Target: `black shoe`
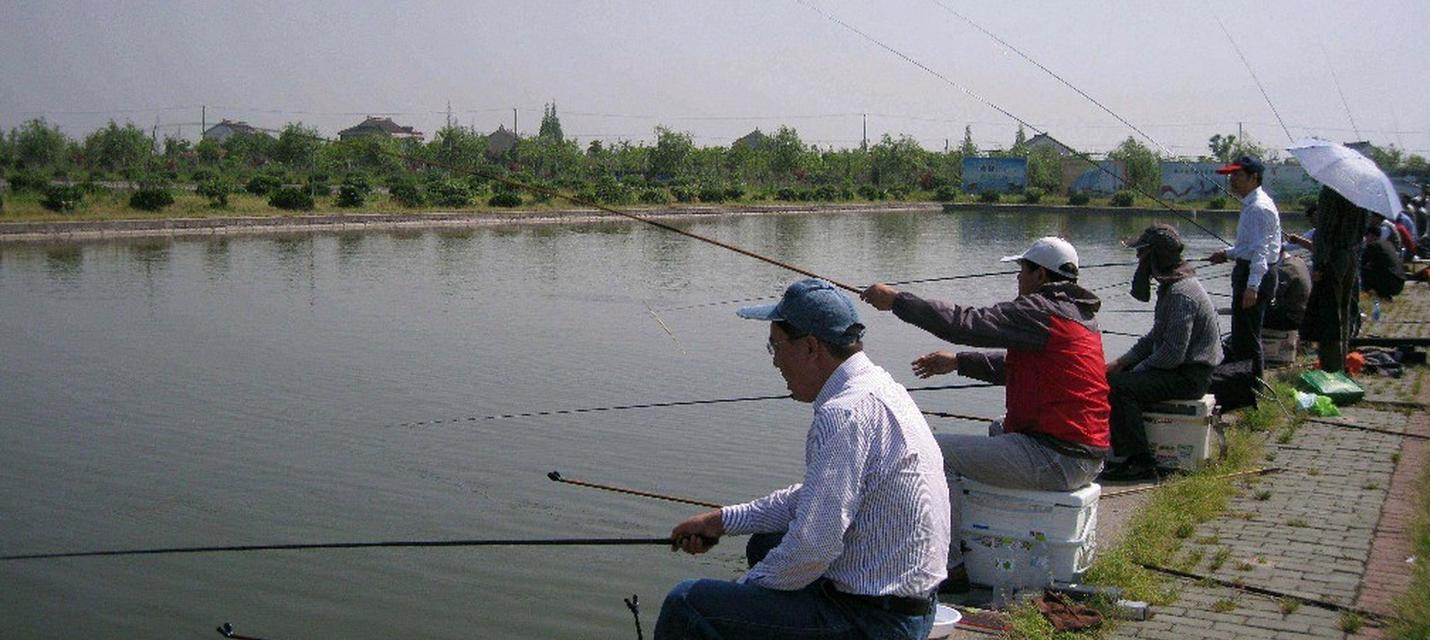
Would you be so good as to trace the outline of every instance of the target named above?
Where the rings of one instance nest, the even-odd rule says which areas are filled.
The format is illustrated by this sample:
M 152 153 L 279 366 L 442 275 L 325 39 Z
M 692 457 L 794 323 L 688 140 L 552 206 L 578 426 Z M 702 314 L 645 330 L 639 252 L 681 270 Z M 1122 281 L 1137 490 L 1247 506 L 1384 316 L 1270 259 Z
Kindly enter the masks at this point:
M 1160 475 L 1155 461 L 1129 460 L 1122 464 L 1106 471 L 1099 476 L 1100 479 L 1111 482 L 1138 482 L 1159 479 Z
M 937 593 L 942 594 L 963 594 L 968 593 L 971 589 L 970 581 L 964 564 L 961 564 L 948 570 L 948 577 L 938 586 Z

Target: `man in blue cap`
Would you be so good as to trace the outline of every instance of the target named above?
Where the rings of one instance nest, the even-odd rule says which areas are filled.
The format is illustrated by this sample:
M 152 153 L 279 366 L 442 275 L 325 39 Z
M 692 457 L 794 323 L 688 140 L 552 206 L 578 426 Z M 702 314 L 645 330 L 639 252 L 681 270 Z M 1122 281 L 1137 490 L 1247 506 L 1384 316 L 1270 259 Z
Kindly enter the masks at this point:
M 1277 287 L 1276 265 L 1279 258 L 1282 235 L 1278 210 L 1273 200 L 1261 187 L 1264 170 L 1264 164 L 1254 156 L 1246 155 L 1217 169 L 1216 173 L 1228 176 L 1228 191 L 1242 201 L 1234 246 L 1212 253 L 1208 259 L 1215 265 L 1235 258 L 1232 274 L 1232 305 L 1231 334 L 1226 357 L 1228 361 L 1250 360 L 1253 376 L 1260 380 L 1264 367 L 1264 357 L 1261 339 L 1262 326 L 1267 305 Z
M 739 309 L 741 318 L 770 321 L 767 349 L 796 401 L 813 403 L 814 417 L 806 436 L 804 481 L 745 503 L 703 513 L 679 523 L 672 532 L 673 544 L 692 554 L 703 553 L 724 534 L 754 534 L 747 546 L 748 572 L 736 581 L 705 579 L 682 581 L 665 599 L 653 636 L 658 640 L 681 638 L 925 638 L 933 625 L 935 607 L 934 592 L 946 575 L 950 510 L 942 457 L 922 414 L 903 387 L 862 352 L 863 327 L 851 301 L 827 282 L 810 278 L 791 284 L 778 304 Z

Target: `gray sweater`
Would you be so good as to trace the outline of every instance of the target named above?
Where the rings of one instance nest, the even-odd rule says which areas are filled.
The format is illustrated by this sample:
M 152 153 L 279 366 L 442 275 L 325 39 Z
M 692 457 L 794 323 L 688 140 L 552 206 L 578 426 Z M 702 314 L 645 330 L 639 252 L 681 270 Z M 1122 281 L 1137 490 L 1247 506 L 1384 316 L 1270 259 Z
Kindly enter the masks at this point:
M 1213 366 L 1220 363 L 1222 356 L 1220 333 L 1215 307 L 1209 296 L 1196 277 L 1188 277 L 1172 283 L 1161 285 L 1158 290 L 1153 326 L 1150 332 L 1144 336 L 1120 359 L 1130 370 L 1163 369 L 1175 369 L 1187 364 L 1199 364 Z

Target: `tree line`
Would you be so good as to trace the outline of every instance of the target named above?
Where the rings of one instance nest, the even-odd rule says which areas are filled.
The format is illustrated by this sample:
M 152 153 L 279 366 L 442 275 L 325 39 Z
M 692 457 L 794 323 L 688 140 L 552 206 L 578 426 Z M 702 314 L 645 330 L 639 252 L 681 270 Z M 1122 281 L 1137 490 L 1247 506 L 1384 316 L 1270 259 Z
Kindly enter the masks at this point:
M 70 211 L 117 180 L 136 186 L 128 204 L 141 209 L 159 209 L 173 202 L 173 185 L 190 184 L 215 207 L 227 207 L 230 194 L 245 193 L 265 197 L 278 208 L 309 209 L 324 197 L 345 208 L 363 206 L 381 193 L 402 207 L 514 206 L 546 200 L 543 196 L 515 191 L 492 177 L 533 184 L 609 204 L 730 201 L 953 200 L 960 196 L 962 158 L 989 155 L 1027 158 L 1028 194 L 1061 194 L 1062 159 L 1052 147 L 1030 148 L 1021 125 L 1009 149 L 983 152 L 973 143 L 971 126 L 965 128 L 962 145 L 945 151 L 928 151 L 910 137 L 885 135 L 873 144 L 849 149 L 822 148 L 804 142 L 794 128 L 784 126 L 747 144 L 697 147 L 690 134 L 657 125 L 654 143 L 592 141 L 584 146 L 564 136 L 554 106 L 547 107 L 537 136 L 517 137 L 509 147 L 493 150 L 486 135 L 454 124 L 439 129 L 429 142 L 374 136 L 342 141 L 327 140 L 313 127 L 291 122 L 275 134 L 235 134 L 221 142 L 206 138 L 196 143 L 170 136 L 160 142 L 133 124 L 110 123 L 77 141 L 43 119 L 32 120 L 0 137 L 0 168 L 15 193 L 38 193 L 49 208 Z M 1105 157 L 1125 163 L 1127 180 L 1144 193 L 1158 192 L 1161 155 L 1130 136 Z M 1226 160 L 1245 152 L 1267 154 L 1252 141 L 1217 135 L 1209 141 L 1210 158 Z M 1397 162 L 1424 168 L 1423 157 L 1396 158 Z

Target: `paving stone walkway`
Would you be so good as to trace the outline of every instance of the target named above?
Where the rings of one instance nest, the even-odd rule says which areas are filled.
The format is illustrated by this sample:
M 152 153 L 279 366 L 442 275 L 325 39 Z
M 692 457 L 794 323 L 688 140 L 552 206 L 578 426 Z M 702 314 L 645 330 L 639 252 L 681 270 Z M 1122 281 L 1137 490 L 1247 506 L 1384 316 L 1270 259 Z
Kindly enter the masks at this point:
M 1284 468 L 1282 473 L 1242 481 L 1227 513 L 1199 526 L 1170 564 L 1194 573 L 1384 615 L 1391 613 L 1393 596 L 1405 591 L 1411 573 L 1409 534 L 1416 477 L 1430 460 L 1430 440 L 1397 434 L 1430 435 L 1430 373 L 1418 366 L 1399 379 L 1361 376 L 1370 403 L 1343 409 L 1343 417 L 1323 423 L 1305 423 L 1289 435 L 1269 434 L 1265 446 L 1269 464 Z M 1114 637 L 1158 640 L 1344 638 L 1380 638 L 1381 630 L 1368 623 L 1347 634 L 1347 619 L 1341 612 L 1204 583 L 1183 582 L 1177 602 L 1156 609 L 1148 621 L 1122 623 Z M 1367 327 L 1367 333 L 1403 336 L 1430 334 L 1430 325 L 1411 323 L 1430 320 L 1430 291 L 1419 288 L 1382 307 L 1384 323 Z M 1396 433 L 1385 433 L 1356 429 L 1357 425 Z

